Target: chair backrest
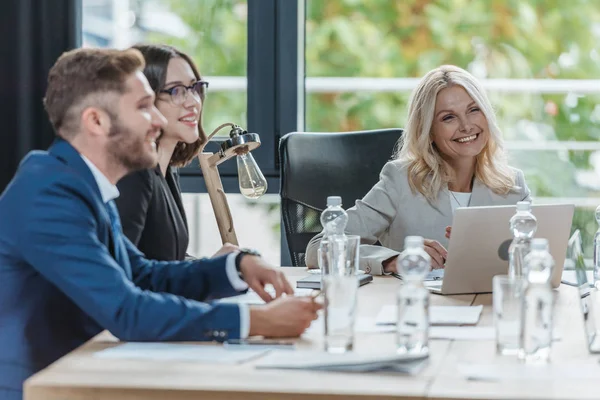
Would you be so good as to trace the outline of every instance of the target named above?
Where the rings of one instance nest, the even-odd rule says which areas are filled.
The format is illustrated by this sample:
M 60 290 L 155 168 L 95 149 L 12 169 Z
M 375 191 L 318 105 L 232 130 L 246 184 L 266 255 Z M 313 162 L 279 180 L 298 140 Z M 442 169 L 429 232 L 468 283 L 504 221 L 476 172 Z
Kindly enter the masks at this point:
M 305 250 L 311 238 L 322 230 L 320 215 L 326 205 L 327 196 L 340 195 L 345 209 L 351 207 L 357 199 L 361 199 L 378 181 L 380 172 L 386 162 L 390 160 L 398 140 L 402 136 L 403 129 L 383 129 L 377 130 L 336 133 L 322 133 L 292 132 L 281 138 L 279 146 L 281 187 L 280 188 L 282 217 L 293 266 L 305 266 Z

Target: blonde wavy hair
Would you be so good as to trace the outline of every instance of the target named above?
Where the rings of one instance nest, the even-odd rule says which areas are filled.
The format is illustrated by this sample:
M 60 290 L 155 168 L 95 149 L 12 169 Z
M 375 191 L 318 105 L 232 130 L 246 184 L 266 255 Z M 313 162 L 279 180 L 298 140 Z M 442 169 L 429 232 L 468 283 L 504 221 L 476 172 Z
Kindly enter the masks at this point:
M 413 193 L 419 192 L 432 202 L 436 200 L 443 187 L 455 179 L 453 170 L 432 143 L 432 126 L 437 96 L 442 89 L 456 85 L 463 87 L 480 108 L 486 117 L 490 134 L 486 145 L 480 154 L 476 157 L 475 176 L 496 194 L 505 195 L 515 189 L 515 175 L 508 165 L 503 146 L 502 133 L 498 126 L 493 108 L 481 84 L 468 72 L 458 67 L 450 65 L 443 65 L 426 74 L 412 93 L 409 104 L 408 119 L 404 132 L 398 144 L 398 149 L 395 155 L 407 168 L 408 181 Z

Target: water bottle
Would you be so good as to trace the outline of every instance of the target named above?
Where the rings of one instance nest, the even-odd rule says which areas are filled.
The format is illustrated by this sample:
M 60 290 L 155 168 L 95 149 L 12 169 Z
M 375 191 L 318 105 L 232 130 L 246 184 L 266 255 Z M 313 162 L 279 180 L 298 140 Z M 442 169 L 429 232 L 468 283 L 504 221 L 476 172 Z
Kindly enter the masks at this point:
M 548 241 L 544 239 L 533 239 L 531 245 L 531 252 L 524 258 L 527 270 L 527 281 L 523 296 L 522 311 L 522 317 L 519 352 L 519 358 L 527 362 L 549 362 L 552 339 L 553 307 L 553 294 L 550 282 L 554 265 L 554 261 L 548 250 Z
M 594 286 L 600 290 L 600 205 L 596 209 L 595 216 L 596 220 L 599 225 L 599 227 L 594 236 L 594 253 L 593 258 L 594 268 L 593 272 Z
M 405 240 L 405 249 L 398 258 L 397 268 L 402 277 L 402 283 L 397 294 L 397 326 L 396 337 L 398 353 L 420 354 L 428 352 L 429 306 L 429 292 L 424 286 L 423 282 L 431 267 L 430 257 L 424 249 L 424 238 L 416 236 L 408 236 Z
M 508 274 L 509 278 L 513 278 L 526 275 L 526 271 L 524 271 L 524 259 L 530 249 L 531 240 L 537 229 L 537 220 L 531 212 L 531 203 L 528 201 L 517 202 L 516 213 L 510 220 L 510 228 L 513 235 L 513 240 L 509 248 L 509 269 Z
M 344 231 L 348 221 L 348 216 L 346 212 L 342 207 L 342 199 L 338 196 L 329 196 L 327 199 L 327 207 L 321 215 L 320 220 L 324 230 L 324 234 L 318 250 L 319 266 L 323 275 L 329 274 L 332 266 L 331 257 L 332 250 L 329 245 L 334 242 L 333 240 L 335 237 L 338 249 L 336 253 L 340 254 L 339 247 L 344 245 L 339 241 L 343 241 L 344 235 Z M 337 260 L 338 266 L 341 261 Z

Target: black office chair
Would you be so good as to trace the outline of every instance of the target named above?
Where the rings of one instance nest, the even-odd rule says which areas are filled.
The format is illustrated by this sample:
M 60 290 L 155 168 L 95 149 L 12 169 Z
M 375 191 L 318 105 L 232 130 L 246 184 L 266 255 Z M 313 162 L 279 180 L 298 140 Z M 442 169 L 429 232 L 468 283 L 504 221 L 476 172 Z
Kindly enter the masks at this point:
M 344 209 L 354 205 L 355 200 L 360 199 L 377 183 L 381 169 L 391 158 L 398 140 L 402 136 L 403 129 L 382 129 L 377 130 L 335 133 L 316 133 L 292 132 L 281 138 L 279 147 L 281 187 L 280 188 L 282 218 L 293 266 L 305 266 L 305 250 L 311 238 L 321 231 L 320 214 L 326 206 L 326 196 L 338 195 L 342 197 Z

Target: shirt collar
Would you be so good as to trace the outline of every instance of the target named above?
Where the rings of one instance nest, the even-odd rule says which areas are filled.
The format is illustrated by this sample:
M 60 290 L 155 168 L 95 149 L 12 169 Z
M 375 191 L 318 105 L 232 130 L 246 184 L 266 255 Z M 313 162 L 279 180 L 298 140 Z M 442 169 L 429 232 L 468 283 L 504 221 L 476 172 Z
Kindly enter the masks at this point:
M 104 203 L 108 203 L 108 202 L 117 198 L 120 194 L 117 186 L 113 185 L 103 173 L 87 158 L 83 155 L 80 155 L 89 168 L 93 175 L 95 179 L 101 194 Z

